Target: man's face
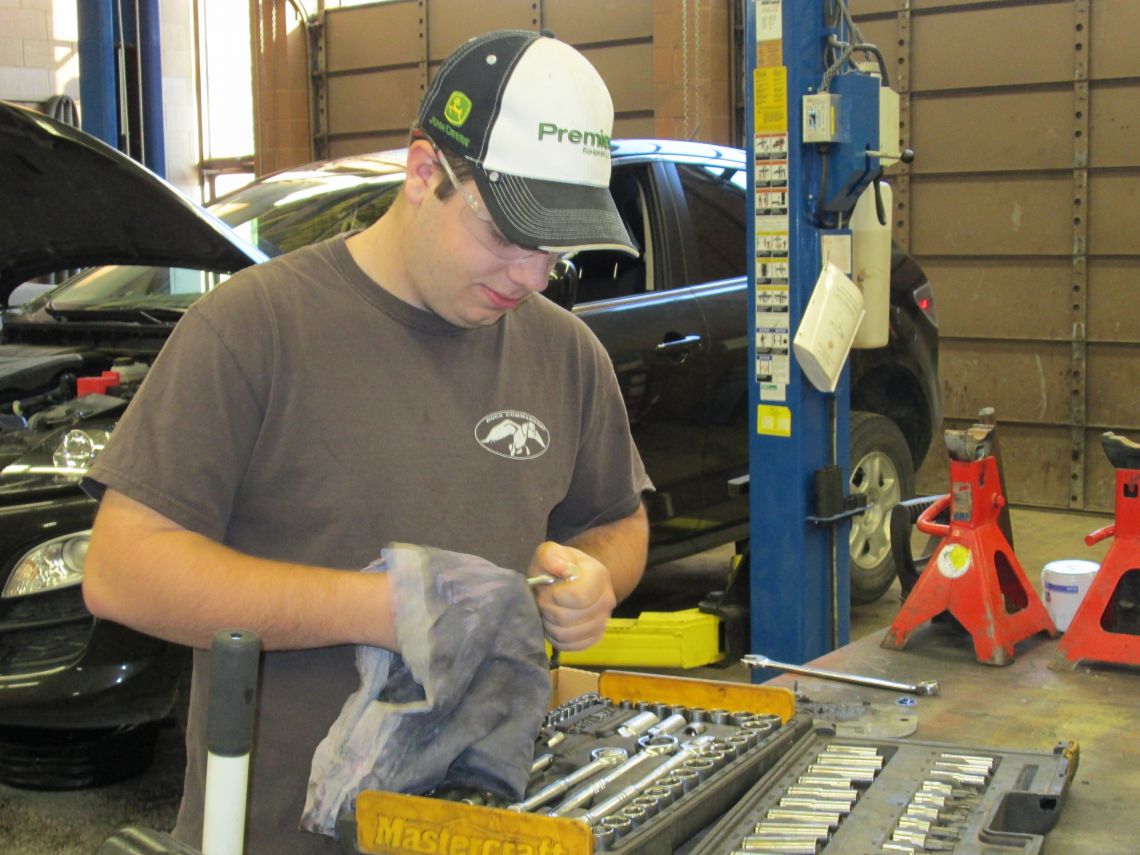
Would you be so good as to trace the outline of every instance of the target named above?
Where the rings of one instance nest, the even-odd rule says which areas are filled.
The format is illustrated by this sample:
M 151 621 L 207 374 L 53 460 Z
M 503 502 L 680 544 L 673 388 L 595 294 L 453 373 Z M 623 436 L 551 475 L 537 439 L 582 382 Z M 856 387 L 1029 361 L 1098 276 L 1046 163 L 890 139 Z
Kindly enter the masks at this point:
M 557 258 L 556 254 L 521 248 L 507 241 L 486 215 L 473 181 L 462 182 L 461 189 L 440 201 L 434 191 L 438 184 L 450 180 L 442 166 L 437 166 L 430 193 L 422 200 L 415 228 L 411 233 L 408 261 L 413 297 L 420 305 L 455 325 L 470 328 L 493 324 L 533 294 L 543 291 L 547 286 L 550 272 Z

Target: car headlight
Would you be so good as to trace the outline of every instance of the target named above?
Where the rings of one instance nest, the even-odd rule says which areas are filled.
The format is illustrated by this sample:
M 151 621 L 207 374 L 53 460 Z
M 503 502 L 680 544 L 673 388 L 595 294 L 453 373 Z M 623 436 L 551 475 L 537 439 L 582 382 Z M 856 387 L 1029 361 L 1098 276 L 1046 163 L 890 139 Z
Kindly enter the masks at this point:
M 0 598 L 10 598 L 42 593 L 80 584 L 83 577 L 83 570 L 91 533 L 87 530 L 57 537 L 39 545 L 22 556 L 16 564 L 5 585 Z
M 111 433 L 109 428 L 84 427 L 58 430 L 47 436 L 13 462 L 0 471 L 0 477 L 11 489 L 20 484 L 30 486 L 47 483 L 59 485 L 76 483 L 84 476 L 108 441 Z

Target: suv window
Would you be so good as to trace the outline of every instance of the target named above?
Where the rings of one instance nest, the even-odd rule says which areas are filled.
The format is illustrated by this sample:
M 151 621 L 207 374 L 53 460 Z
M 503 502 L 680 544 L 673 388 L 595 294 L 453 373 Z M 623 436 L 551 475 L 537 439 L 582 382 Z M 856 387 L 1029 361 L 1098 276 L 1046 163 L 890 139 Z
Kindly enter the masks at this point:
M 646 229 L 646 194 L 635 169 L 629 168 L 615 171 L 610 188 L 621 217 L 641 254 L 638 258 L 633 258 L 623 252 L 603 250 L 580 252 L 572 258 L 579 272 L 579 282 L 577 302 L 581 303 L 632 295 L 653 289 L 652 274 L 652 248 L 649 234 Z
M 746 175 L 743 170 L 716 166 L 677 164 L 677 172 L 684 193 L 698 257 L 696 269 L 689 284 L 697 284 L 746 275 L 745 260 Z

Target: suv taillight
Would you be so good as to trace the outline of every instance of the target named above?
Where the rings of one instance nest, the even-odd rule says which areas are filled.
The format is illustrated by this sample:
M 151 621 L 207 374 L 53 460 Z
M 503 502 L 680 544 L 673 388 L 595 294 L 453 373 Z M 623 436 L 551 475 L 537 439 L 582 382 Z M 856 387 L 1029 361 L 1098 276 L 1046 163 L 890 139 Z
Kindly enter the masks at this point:
M 918 308 L 925 314 L 934 326 L 938 327 L 937 313 L 932 286 L 928 283 L 924 283 L 913 291 L 913 297 Z

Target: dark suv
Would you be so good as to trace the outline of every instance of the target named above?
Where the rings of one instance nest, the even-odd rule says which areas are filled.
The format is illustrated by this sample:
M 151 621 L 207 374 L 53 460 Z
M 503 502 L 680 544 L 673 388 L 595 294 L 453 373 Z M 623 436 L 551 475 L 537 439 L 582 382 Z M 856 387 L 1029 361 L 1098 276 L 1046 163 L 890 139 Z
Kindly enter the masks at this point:
M 153 724 L 172 708 L 185 657 L 182 650 L 93 617 L 83 607 L 79 584 L 95 505 L 77 487 L 177 320 L 197 298 L 243 266 L 375 221 L 388 207 L 403 177 L 402 151 L 350 157 L 271 175 L 210 205 L 206 214 L 133 162 L 73 129 L 0 101 L 0 298 L 27 280 L 55 271 L 86 268 L 72 278 L 4 314 L 0 354 L 0 781 L 37 786 L 80 786 L 128 773 L 149 761 Z M 658 490 L 652 511 L 652 563 L 748 538 L 748 499 L 729 495 L 728 481 L 747 472 L 747 283 L 745 277 L 746 159 L 739 149 L 658 140 L 616 142 L 612 190 L 643 255 L 637 260 L 605 252 L 581 253 L 559 264 L 549 295 L 575 311 L 603 340 L 614 362 L 639 448 Z M 940 418 L 936 384 L 937 339 L 930 288 L 914 261 L 899 253 L 892 276 L 891 341 L 886 349 L 855 352 L 852 375 L 852 490 L 868 494 L 872 506 L 852 528 L 852 596 L 862 602 L 879 596 L 893 579 L 888 536 L 889 508 L 912 491 L 913 476 Z

